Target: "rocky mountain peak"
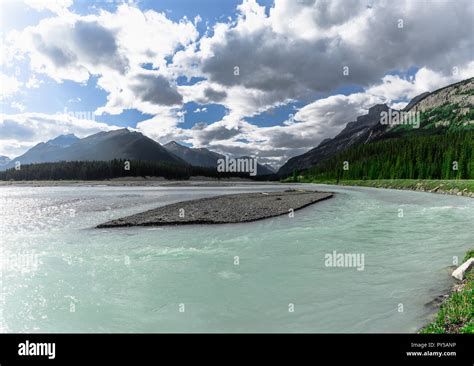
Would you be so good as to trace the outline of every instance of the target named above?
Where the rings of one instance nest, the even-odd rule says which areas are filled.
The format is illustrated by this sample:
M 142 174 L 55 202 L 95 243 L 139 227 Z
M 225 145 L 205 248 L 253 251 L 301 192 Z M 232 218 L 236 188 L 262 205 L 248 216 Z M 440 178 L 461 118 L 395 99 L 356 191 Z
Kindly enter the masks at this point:
M 385 104 L 377 104 L 369 108 L 368 113 L 370 116 L 380 115 L 381 112 L 390 110 L 389 109 L 389 107 Z
M 48 141 L 47 140 L 47 144 L 53 145 L 55 146 L 66 147 L 71 145 L 79 140 L 79 138 L 73 134 L 62 134 L 64 135 L 60 135 L 55 138 Z
M 173 140 L 169 142 L 164 145 L 166 147 L 182 147 L 182 145 L 181 145 L 174 140 Z

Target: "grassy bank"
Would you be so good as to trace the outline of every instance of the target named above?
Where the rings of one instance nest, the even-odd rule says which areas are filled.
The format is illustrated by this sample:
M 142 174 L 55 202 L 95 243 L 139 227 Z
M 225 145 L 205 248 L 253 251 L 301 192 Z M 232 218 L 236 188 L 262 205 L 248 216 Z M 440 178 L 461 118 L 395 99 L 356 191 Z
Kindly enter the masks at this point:
M 448 298 L 442 303 L 435 320 L 420 331 L 420 333 L 474 333 L 474 270 L 471 269 L 466 275 L 466 277 L 461 284 L 456 287 Z M 463 262 L 474 256 L 474 250 L 470 250 L 466 255 Z
M 362 186 L 378 188 L 385 188 L 409 190 L 460 195 L 474 197 L 474 180 L 427 180 L 405 179 L 396 179 L 392 180 L 388 179 L 383 179 L 381 180 L 343 180 L 339 181 L 338 185 L 358 186 Z M 304 177 L 305 176 L 299 176 L 295 178 L 291 177 L 284 182 L 294 182 L 309 183 L 332 184 L 337 184 L 337 180 L 316 180 Z

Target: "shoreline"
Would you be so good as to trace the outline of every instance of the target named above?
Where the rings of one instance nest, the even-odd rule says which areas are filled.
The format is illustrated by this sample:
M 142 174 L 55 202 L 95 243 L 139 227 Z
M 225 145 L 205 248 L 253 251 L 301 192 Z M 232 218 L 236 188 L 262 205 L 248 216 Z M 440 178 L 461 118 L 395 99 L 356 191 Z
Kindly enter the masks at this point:
M 339 186 L 366 187 L 373 188 L 391 189 L 429 193 L 433 193 L 474 198 L 474 180 L 406 180 L 402 179 L 398 180 L 348 180 L 339 182 L 323 180 L 319 181 L 300 179 L 297 181 L 286 180 L 280 181 L 257 181 L 249 179 L 237 178 L 227 178 L 219 179 L 195 176 L 187 180 L 169 180 L 159 177 L 137 177 L 115 178 L 108 180 L 56 180 L 0 181 L 0 187 L 66 187 L 70 186 L 89 187 L 99 187 L 103 186 L 118 187 L 232 187 L 238 185 L 256 185 L 260 186 L 273 185 L 295 185 L 296 188 L 299 184 L 321 184 Z
M 257 181 L 249 179 L 237 178 L 224 178 L 220 179 L 197 176 L 186 180 L 170 180 L 160 177 L 137 177 L 115 178 L 108 180 L 35 180 L 13 181 L 0 181 L 0 187 L 66 187 L 70 186 L 93 187 L 101 186 L 122 187 L 178 187 L 182 186 L 197 187 L 201 186 L 218 187 L 234 186 L 239 184 L 244 185 L 282 185 L 281 181 Z M 284 183 L 284 185 L 289 185 Z
M 110 228 L 140 226 L 163 226 L 205 224 L 223 224 L 251 222 L 287 214 L 324 200 L 331 198 L 334 194 L 329 192 L 298 190 L 287 190 L 278 192 L 267 192 L 232 194 L 191 200 L 170 204 L 136 214 L 113 220 L 100 224 L 95 228 Z
M 301 180 L 296 183 L 302 183 L 323 184 L 339 186 L 367 187 L 371 188 L 394 189 L 399 190 L 452 195 L 474 198 L 474 180 L 402 180 L 351 180 L 341 181 L 337 184 L 336 181 L 310 181 Z M 292 183 L 288 181 L 287 183 Z
M 474 276 L 474 271 L 472 268 L 467 270 L 462 280 L 457 280 L 446 293 L 439 295 L 432 301 L 436 310 L 432 313 L 432 320 L 421 328 L 417 330 L 417 333 L 427 334 L 438 333 L 448 334 L 457 333 L 474 333 L 473 312 L 474 305 L 473 300 Z M 466 254 L 462 262 L 466 262 L 470 258 L 474 258 L 474 252 L 471 248 Z M 451 266 L 455 269 L 458 266 Z

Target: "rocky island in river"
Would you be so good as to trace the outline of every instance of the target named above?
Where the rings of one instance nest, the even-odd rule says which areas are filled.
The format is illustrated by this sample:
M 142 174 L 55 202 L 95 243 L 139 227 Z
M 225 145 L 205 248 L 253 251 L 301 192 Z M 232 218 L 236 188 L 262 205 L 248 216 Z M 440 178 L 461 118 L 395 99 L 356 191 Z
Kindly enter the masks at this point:
M 280 192 L 249 193 L 226 195 L 199 199 L 175 203 L 133 215 L 109 221 L 96 227 L 103 228 L 139 226 L 153 226 L 199 224 L 216 224 L 249 222 L 290 213 L 291 212 L 332 197 L 334 193 L 303 190 L 288 190 Z

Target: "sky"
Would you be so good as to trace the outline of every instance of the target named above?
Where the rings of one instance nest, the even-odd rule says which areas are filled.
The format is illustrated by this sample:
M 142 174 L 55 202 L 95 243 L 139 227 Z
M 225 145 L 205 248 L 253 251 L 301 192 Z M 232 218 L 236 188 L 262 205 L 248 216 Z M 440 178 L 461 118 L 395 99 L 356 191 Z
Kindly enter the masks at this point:
M 83 137 L 102 131 L 126 127 L 140 132 L 163 144 L 173 140 L 191 147 L 202 147 L 234 156 L 255 156 L 261 162 L 279 167 L 290 157 L 306 152 L 326 138 L 335 136 L 347 124 L 376 104 L 385 103 L 394 108 L 402 108 L 416 95 L 474 76 L 474 2 L 470 0 L 401 0 L 395 1 L 355 0 L 166 0 L 144 1 L 3 0 L 0 4 L 0 154 L 13 158 L 40 142 L 68 133 Z

